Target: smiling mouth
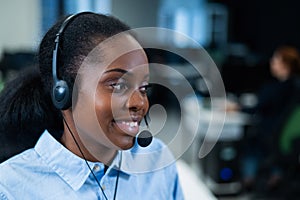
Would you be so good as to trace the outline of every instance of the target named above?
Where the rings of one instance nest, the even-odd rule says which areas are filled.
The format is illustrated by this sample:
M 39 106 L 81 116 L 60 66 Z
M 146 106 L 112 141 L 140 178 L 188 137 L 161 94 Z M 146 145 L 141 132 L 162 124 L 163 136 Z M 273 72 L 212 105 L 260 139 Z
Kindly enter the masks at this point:
M 130 135 L 135 136 L 139 131 L 139 122 L 137 121 L 121 120 L 115 120 L 114 122 L 117 126 L 120 129 L 124 132 Z
M 132 128 L 136 127 L 137 125 L 138 127 L 138 122 L 132 122 L 134 121 L 130 122 L 123 121 L 121 122 L 123 125 L 130 126 Z

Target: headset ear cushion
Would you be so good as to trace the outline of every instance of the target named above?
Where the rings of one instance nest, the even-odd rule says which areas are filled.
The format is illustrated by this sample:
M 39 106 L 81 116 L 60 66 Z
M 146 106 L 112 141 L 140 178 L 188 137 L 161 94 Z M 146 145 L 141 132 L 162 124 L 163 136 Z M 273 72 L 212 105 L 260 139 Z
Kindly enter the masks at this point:
M 55 107 L 60 110 L 65 110 L 71 107 L 71 97 L 69 88 L 66 82 L 67 81 L 61 80 L 57 80 L 59 81 L 55 82 L 52 92 L 52 100 Z

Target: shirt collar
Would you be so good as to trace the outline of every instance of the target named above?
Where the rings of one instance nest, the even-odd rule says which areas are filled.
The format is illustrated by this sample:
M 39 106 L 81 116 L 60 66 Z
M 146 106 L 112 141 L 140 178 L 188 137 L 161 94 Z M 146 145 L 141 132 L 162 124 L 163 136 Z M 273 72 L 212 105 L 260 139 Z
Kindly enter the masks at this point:
M 75 190 L 78 190 L 85 182 L 89 176 L 91 172 L 87 165 L 85 160 L 81 158 L 74 154 L 66 148 L 60 143 L 46 130 L 42 135 L 35 146 L 35 150 L 41 157 L 49 167 L 53 170 Z M 108 175 L 113 168 L 118 168 L 122 155 L 123 154 L 119 151 L 106 173 Z M 87 161 L 91 169 L 92 169 L 97 165 L 101 167 L 104 171 L 104 164 L 99 162 L 91 162 Z M 129 173 L 123 172 L 121 172 L 127 174 Z

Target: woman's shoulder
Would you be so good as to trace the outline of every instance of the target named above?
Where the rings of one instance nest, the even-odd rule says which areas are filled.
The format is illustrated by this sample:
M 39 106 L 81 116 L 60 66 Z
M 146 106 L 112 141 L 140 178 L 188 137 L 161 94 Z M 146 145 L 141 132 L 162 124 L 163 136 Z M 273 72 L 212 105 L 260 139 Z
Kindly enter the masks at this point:
M 0 164 L 0 183 L 2 182 L 7 184 L 9 185 L 13 184 L 12 181 L 16 182 L 17 181 L 22 180 L 24 174 L 30 174 L 30 172 L 34 173 L 35 169 L 41 164 L 38 160 L 38 156 L 34 149 L 28 149 L 8 159 Z
M 154 137 L 150 145 L 146 147 L 141 147 L 136 143 L 133 148 L 129 150 L 123 151 L 122 155 L 122 170 L 126 172 L 133 173 L 138 173 L 153 172 L 159 170 L 166 170 L 175 163 L 175 158 L 167 145 L 163 141 L 159 139 Z
M 30 157 L 30 154 L 32 154 L 32 149 L 27 149 L 29 150 L 26 150 L 11 157 L 1 163 L 0 164 L 0 168 L 6 167 L 12 165 L 19 163 L 20 164 L 24 162 L 25 162 L 26 158 Z

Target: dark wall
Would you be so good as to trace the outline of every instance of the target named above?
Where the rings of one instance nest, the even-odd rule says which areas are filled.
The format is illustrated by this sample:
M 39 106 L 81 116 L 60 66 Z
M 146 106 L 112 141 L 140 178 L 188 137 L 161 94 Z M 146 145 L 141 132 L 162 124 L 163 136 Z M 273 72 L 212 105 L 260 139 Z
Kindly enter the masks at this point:
M 239 42 L 247 44 L 248 47 L 255 52 L 260 53 L 266 56 L 270 56 L 272 52 L 278 45 L 285 44 L 292 44 L 299 48 L 300 48 L 300 26 L 298 21 L 300 18 L 300 1 L 294 0 L 216 0 L 213 2 L 218 2 L 226 5 L 229 11 L 229 40 L 232 42 Z

